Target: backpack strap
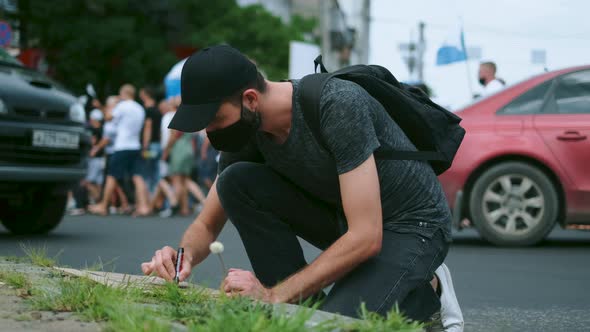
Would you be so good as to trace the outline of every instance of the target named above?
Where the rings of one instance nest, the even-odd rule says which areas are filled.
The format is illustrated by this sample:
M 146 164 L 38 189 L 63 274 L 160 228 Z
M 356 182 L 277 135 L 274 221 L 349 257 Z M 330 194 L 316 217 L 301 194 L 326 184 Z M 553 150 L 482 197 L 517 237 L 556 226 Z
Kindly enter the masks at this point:
M 327 73 L 321 73 L 319 74 L 311 74 L 306 76 L 301 79 L 300 86 L 301 103 L 303 115 L 306 123 L 313 135 L 316 141 L 327 151 L 329 151 L 322 137 L 320 129 L 320 100 L 323 89 L 328 80 L 333 76 Z
M 323 59 L 321 54 L 314 59 L 314 72 L 317 73 L 317 69 L 319 65 L 320 67 L 321 73 L 328 73 L 327 69 L 326 68 L 323 63 Z
M 407 160 L 430 161 L 444 161 L 446 160 L 443 155 L 439 152 L 435 151 L 398 151 L 378 148 L 374 153 L 375 159 L 390 160 Z

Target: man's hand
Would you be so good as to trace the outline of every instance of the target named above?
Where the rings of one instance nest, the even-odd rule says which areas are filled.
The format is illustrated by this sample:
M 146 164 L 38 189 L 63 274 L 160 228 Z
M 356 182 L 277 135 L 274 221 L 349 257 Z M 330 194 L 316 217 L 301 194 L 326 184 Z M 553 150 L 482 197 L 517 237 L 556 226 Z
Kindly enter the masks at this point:
M 169 246 L 168 246 L 156 251 L 151 261 L 149 262 L 142 263 L 141 267 L 144 274 L 146 275 L 150 275 L 154 273 L 158 276 L 168 281 L 172 281 L 175 276 L 175 266 L 177 254 L 176 250 Z M 179 280 L 182 281 L 186 280 L 189 276 L 191 272 L 192 266 L 190 254 L 185 251 L 184 258 L 182 264 L 182 268 L 179 275 Z
M 263 286 L 253 273 L 249 271 L 237 269 L 229 269 L 228 275 L 223 282 L 223 288 L 227 296 L 238 295 L 246 296 L 266 302 L 272 303 L 276 303 L 277 301 L 274 296 L 272 289 L 269 289 Z
M 165 148 L 162 153 L 161 160 L 166 161 L 167 161 L 167 160 L 169 156 L 170 150 L 167 148 Z

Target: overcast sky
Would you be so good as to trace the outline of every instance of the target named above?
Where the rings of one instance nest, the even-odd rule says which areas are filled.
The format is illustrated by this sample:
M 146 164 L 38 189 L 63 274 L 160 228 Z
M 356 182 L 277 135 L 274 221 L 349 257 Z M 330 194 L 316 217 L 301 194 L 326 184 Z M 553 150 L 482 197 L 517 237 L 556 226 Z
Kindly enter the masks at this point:
M 582 64 L 590 64 L 590 1 L 586 0 L 495 0 L 491 1 L 473 0 L 419 0 L 409 1 L 387 0 L 371 0 L 371 17 L 370 62 L 384 65 L 403 81 L 410 78 L 398 45 L 408 41 L 412 35 L 417 37 L 419 20 L 426 23 L 426 34 L 427 48 L 425 56 L 425 80 L 433 87 L 441 102 L 456 107 L 467 102 L 470 94 L 467 78 L 467 66 L 463 63 L 441 66 L 436 66 L 436 52 L 446 38 L 462 22 L 467 47 L 474 46 L 480 47 L 482 52 L 482 60 L 494 60 L 498 66 L 498 75 L 511 84 L 542 71 L 544 66 L 531 64 L 531 49 L 546 49 L 547 59 L 547 66 L 550 70 Z M 478 61 L 470 61 L 469 71 L 474 90 L 478 91 L 477 74 Z

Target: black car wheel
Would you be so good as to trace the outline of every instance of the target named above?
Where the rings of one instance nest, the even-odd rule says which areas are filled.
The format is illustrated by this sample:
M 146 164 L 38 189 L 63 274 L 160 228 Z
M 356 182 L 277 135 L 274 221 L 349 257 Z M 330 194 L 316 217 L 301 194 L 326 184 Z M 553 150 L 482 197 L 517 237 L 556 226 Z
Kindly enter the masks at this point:
M 558 196 L 553 184 L 545 174 L 537 168 L 522 162 L 506 162 L 492 167 L 483 173 L 475 183 L 470 196 L 470 208 L 472 219 L 480 234 L 487 240 L 493 244 L 507 246 L 524 246 L 536 244 L 547 236 L 552 229 L 557 219 L 559 205 Z
M 0 211 L 0 219 L 3 225 L 14 234 L 43 234 L 48 232 L 55 228 L 61 221 L 65 211 L 67 200 L 67 194 L 55 194 L 47 190 L 39 190 L 31 193 L 32 197 L 29 204 L 11 205 L 3 205 Z

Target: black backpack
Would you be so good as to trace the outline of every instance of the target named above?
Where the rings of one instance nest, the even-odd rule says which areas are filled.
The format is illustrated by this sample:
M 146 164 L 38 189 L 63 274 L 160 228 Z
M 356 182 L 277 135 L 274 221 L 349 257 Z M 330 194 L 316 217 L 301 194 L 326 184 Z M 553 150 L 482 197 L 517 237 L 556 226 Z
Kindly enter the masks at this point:
M 314 60 L 316 71 L 319 64 L 322 73 L 311 74 L 302 78 L 300 84 L 303 112 L 305 120 L 315 138 L 322 147 L 327 148 L 320 133 L 320 98 L 323 89 L 328 80 L 332 78 L 338 78 L 354 82 L 362 87 L 374 98 L 382 104 L 392 118 L 416 147 L 418 151 L 396 151 L 379 148 L 374 153 L 376 159 L 413 160 L 428 161 L 437 175 L 441 174 L 449 168 L 465 134 L 465 130 L 459 125 L 461 118 L 433 102 L 422 90 L 399 82 L 386 68 L 376 65 L 355 65 L 344 68 L 332 73 L 328 73 L 322 62 L 321 55 Z

